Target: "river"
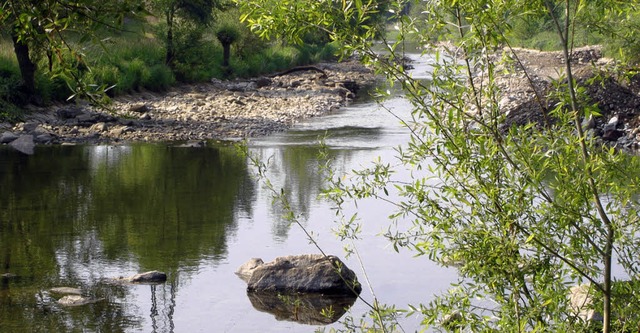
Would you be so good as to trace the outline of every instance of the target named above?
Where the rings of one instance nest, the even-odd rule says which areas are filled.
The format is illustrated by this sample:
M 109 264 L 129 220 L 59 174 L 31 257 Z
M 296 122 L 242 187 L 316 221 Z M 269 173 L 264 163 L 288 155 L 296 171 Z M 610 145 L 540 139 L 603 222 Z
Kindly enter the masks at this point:
M 10 273 L 10 277 L 0 278 L 0 332 L 314 332 L 319 326 L 278 319 L 273 314 L 255 309 L 246 293 L 246 284 L 233 273 L 241 264 L 255 256 L 271 262 L 277 256 L 317 252 L 299 227 L 286 221 L 273 203 L 270 194 L 254 176 L 256 169 L 229 144 L 211 144 L 198 148 L 177 147 L 169 144 L 132 144 L 119 146 L 39 146 L 31 157 L 0 145 L 0 275 Z M 343 246 L 331 230 L 337 226 L 334 207 L 317 197 L 325 181 L 318 171 L 319 138 L 323 137 L 334 166 L 339 173 L 366 166 L 377 158 L 392 162 L 396 147 L 406 142 L 409 134 L 396 117 L 408 117 L 410 106 L 402 97 L 391 97 L 381 106 L 369 100 L 359 101 L 332 114 L 299 123 L 288 131 L 248 141 L 250 153 L 269 163 L 268 177 L 288 195 L 305 228 L 311 232 L 324 251 L 342 257 L 364 283 L 365 275 L 355 255 L 345 258 Z M 363 226 L 361 240 L 355 242 L 370 284 L 364 286 L 362 296 L 371 302 L 373 290 L 380 302 L 404 307 L 408 304 L 426 303 L 456 279 L 456 271 L 439 267 L 406 251 L 397 253 L 380 234 L 385 231 L 392 208 L 374 201 L 363 201 L 358 204 L 358 213 Z M 168 273 L 168 282 L 158 285 L 116 285 L 106 282 L 112 278 L 131 275 L 148 270 L 159 270 Z M 57 305 L 58 296 L 48 290 L 63 286 L 82 288 L 84 295 L 100 300 L 92 304 L 70 308 Z M 359 299 L 347 313 L 357 320 L 369 309 Z M 406 332 L 418 329 L 420 317 L 412 317 L 399 320 Z M 428 69 L 428 59 L 415 63 L 416 76 Z M 326 327 L 340 328 L 339 321 Z

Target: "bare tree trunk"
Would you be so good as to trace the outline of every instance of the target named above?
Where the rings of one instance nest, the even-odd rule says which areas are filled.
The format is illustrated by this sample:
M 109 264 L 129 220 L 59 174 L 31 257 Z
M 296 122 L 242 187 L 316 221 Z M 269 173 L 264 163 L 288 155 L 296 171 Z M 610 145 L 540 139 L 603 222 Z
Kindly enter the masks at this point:
M 229 66 L 230 54 L 230 50 L 231 44 L 229 43 L 222 43 L 223 49 L 223 65 L 224 67 L 228 67 Z
M 167 33 L 166 50 L 166 57 L 165 62 L 168 67 L 173 68 L 172 64 L 175 56 L 174 39 L 173 31 L 174 15 L 174 11 L 175 10 L 171 9 L 166 12 Z
M 17 58 L 22 80 L 24 91 L 31 99 L 34 96 L 36 91 L 35 86 L 35 73 L 37 68 L 35 63 L 31 59 L 29 55 L 29 46 L 22 41 L 18 40 L 18 36 L 12 33 L 12 39 L 14 47 L 14 51 Z

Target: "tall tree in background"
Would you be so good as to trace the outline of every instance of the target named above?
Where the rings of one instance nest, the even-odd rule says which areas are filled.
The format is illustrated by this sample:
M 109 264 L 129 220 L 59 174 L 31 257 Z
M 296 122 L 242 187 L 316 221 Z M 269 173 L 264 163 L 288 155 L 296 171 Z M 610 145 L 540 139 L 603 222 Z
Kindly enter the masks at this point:
M 79 83 L 78 77 L 74 74 L 73 67 L 84 63 L 84 55 L 69 42 L 67 32 L 73 32 L 84 41 L 95 38 L 95 32 L 104 27 L 118 27 L 126 16 L 132 17 L 143 11 L 138 1 L 62 0 L 6 0 L 0 6 L 0 26 L 4 27 L 9 30 L 20 69 L 25 93 L 33 98 L 36 91 L 35 82 L 35 76 L 40 59 L 46 56 L 51 74 L 65 76 L 69 78 L 68 82 L 74 82 Z M 73 90 L 80 94 L 87 92 L 81 84 L 76 86 Z

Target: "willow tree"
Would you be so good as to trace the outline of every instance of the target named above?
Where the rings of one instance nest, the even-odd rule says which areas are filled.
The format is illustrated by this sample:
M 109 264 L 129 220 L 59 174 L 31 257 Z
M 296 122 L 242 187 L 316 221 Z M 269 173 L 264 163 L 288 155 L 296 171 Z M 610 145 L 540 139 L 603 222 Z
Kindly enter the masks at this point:
M 409 143 L 397 149 L 400 163 L 380 164 L 357 173 L 350 183 L 341 174 L 333 178 L 333 187 L 325 193 L 341 207 L 346 201 L 372 197 L 397 204 L 387 236 L 398 248 L 405 247 L 444 265 L 458 264 L 461 281 L 427 305 L 410 306 L 408 312 L 423 315 L 423 324 L 458 331 L 532 331 L 571 332 L 585 330 L 595 323 L 583 319 L 569 301 L 572 288 L 580 285 L 586 297 L 595 300 L 582 305 L 603 314 L 602 332 L 623 331 L 640 326 L 637 257 L 640 253 L 638 198 L 640 179 L 637 159 L 605 146 L 583 128 L 583 120 L 600 115 L 583 84 L 574 79 L 571 62 L 573 34 L 581 25 L 603 33 L 634 38 L 619 24 L 639 10 L 636 2 L 605 0 L 596 1 L 574 0 L 433 0 L 410 2 L 421 14 L 421 21 L 401 15 L 408 2 L 383 3 L 399 33 L 395 43 L 385 43 L 390 57 L 400 57 L 405 39 L 418 40 L 436 60 L 431 83 L 415 79 L 400 65 L 372 50 L 374 38 L 381 35 L 378 26 L 366 23 L 382 9 L 378 0 L 298 1 L 253 0 L 238 2 L 245 8 L 247 22 L 261 35 L 288 34 L 296 35 L 318 28 L 328 31 L 334 39 L 343 42 L 347 53 L 356 51 L 403 89 L 413 106 L 412 119 L 403 119 L 413 134 Z M 564 74 L 545 92 L 532 85 L 532 91 L 538 92 L 534 102 L 546 121 L 521 125 L 508 125 L 501 100 L 504 95 L 495 78 L 502 72 L 528 67 L 519 61 L 508 38 L 513 21 L 546 18 L 552 22 L 561 46 L 564 65 L 556 70 Z M 410 182 L 394 179 L 394 169 L 408 168 L 413 176 Z M 616 264 L 627 282 L 616 284 L 611 271 Z M 353 235 L 360 228 L 348 220 L 345 235 Z M 388 196 L 394 188 L 401 199 Z M 375 322 L 381 309 L 373 308 Z M 384 331 L 386 323 L 376 322 Z
M 30 96 L 34 96 L 36 92 L 35 75 L 41 60 L 46 58 L 50 74 L 64 77 L 71 85 L 76 94 L 92 94 L 87 85 L 82 83 L 75 70 L 79 66 L 86 66 L 85 57 L 81 50 L 72 43 L 79 35 L 80 41 L 92 40 L 99 42 L 96 32 L 100 29 L 107 28 L 114 28 L 119 29 L 121 23 L 126 16 L 133 17 L 143 11 L 139 2 L 126 0 L 122 1 L 73 0 L 6 0 L 0 6 L 0 26 L 7 29 L 11 37 L 22 77 L 24 92 Z M 74 38 L 69 34 L 74 33 Z

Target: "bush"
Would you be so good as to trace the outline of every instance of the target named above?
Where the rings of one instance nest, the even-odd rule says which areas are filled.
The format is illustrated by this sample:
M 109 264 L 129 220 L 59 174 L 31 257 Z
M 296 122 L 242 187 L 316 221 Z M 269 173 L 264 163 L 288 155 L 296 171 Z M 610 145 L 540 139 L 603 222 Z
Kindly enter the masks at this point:
M 107 89 L 107 94 L 112 97 L 114 96 L 116 91 L 120 91 L 118 85 L 121 78 L 121 74 L 120 70 L 116 66 L 108 64 L 101 65 L 103 64 L 93 67 L 91 81 L 99 85 L 105 85 L 105 88 L 114 87 L 108 90 Z
M 16 64 L 7 59 L 0 58 L 0 100 L 15 104 L 24 104 L 28 101 L 28 97 L 22 92 L 21 85 L 21 78 L 19 70 Z
M 150 76 L 150 72 L 148 68 L 144 62 L 137 58 L 125 64 L 121 69 L 124 72 L 118 84 L 119 88 L 118 91 L 123 92 L 127 92 L 138 91 L 142 86 L 142 82 L 148 82 Z
M 26 103 L 29 97 L 22 93 L 21 84 L 21 77 L 16 63 L 1 56 L 0 61 L 0 122 L 8 121 L 11 122 L 16 122 L 22 119 L 22 111 L 15 105 L 17 104 L 21 105 Z
M 154 91 L 164 91 L 175 83 L 175 78 L 170 68 L 163 64 L 159 64 L 153 66 L 149 68 L 149 74 L 146 80 L 142 80 L 142 86 L 147 89 Z

